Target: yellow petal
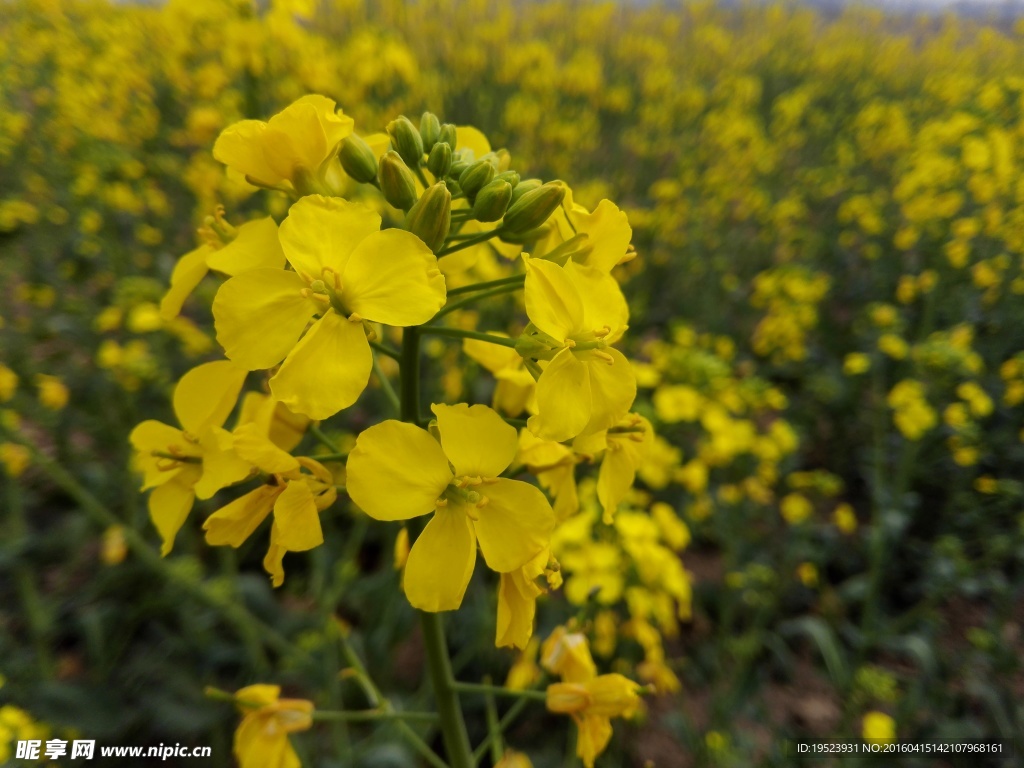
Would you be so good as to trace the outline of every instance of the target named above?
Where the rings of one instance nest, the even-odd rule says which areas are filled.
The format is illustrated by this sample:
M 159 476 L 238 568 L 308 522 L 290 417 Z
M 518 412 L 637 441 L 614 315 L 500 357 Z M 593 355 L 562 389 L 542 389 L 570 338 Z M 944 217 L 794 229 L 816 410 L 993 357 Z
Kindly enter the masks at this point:
M 478 129 L 472 126 L 456 126 L 456 151 L 471 150 L 475 159 L 480 159 L 485 155 L 491 152 L 491 146 L 485 135 Z
M 150 495 L 148 504 L 151 520 L 162 538 L 161 555 L 165 556 L 171 551 L 176 534 L 184 522 L 193 504 L 194 498 L 193 486 L 199 475 L 198 465 L 186 465 L 168 482 L 155 489 Z
M 554 526 L 554 514 L 545 496 L 538 488 L 525 482 L 501 478 L 495 482 L 478 486 L 478 491 L 490 501 L 475 512 L 479 519 L 473 524 L 487 565 L 493 570 L 504 573 L 517 569 L 523 566 L 549 545 L 551 532 Z
M 362 325 L 348 320 L 330 309 L 307 333 L 289 354 L 278 372 L 270 381 L 271 393 L 292 411 L 315 420 L 324 419 L 353 404 L 366 387 L 372 366 L 372 354 Z
M 214 251 L 209 245 L 203 245 L 198 248 L 186 254 L 179 259 L 175 266 L 171 276 L 170 287 L 160 302 L 160 314 L 163 319 L 169 320 L 178 316 L 185 300 L 206 275 L 208 271 L 207 259 Z
M 469 519 L 460 508 L 449 506 L 437 510 L 413 545 L 405 569 L 404 586 L 407 598 L 412 606 L 420 610 L 432 612 L 455 610 L 460 607 L 475 565 L 476 555 L 476 542 Z
M 177 453 L 184 456 L 199 457 L 201 452 L 197 446 L 188 440 L 180 430 L 155 420 L 147 420 L 136 426 L 131 433 L 129 439 L 137 453 L 135 457 L 135 466 L 143 472 L 143 491 L 162 485 L 170 480 L 176 473 L 179 468 L 169 469 L 172 465 L 171 460 L 153 456 L 152 452 L 167 453 Z
M 592 213 L 573 212 L 569 216 L 575 226 L 577 232 L 587 234 L 592 248 L 583 262 L 607 274 L 613 267 L 625 258 L 628 247 L 632 238 L 632 231 L 625 213 L 609 200 L 605 199 L 601 201 Z
M 527 428 L 538 437 L 558 442 L 569 439 L 581 433 L 591 419 L 592 407 L 590 376 L 587 364 L 582 362 L 568 349 L 563 349 L 546 367 L 537 383 L 536 390 L 538 413 L 529 419 Z
M 587 433 L 606 429 L 615 425 L 628 413 L 636 397 L 636 382 L 633 370 L 625 356 L 614 348 L 608 348 L 603 351 L 612 358 L 611 364 L 602 359 L 595 359 L 584 353 L 578 356 L 587 360 L 586 364 L 589 374 L 592 409 L 591 418 L 585 429 Z
M 317 508 L 310 487 L 302 480 L 294 480 L 288 482 L 284 491 L 278 498 L 274 506 L 274 525 L 278 530 L 277 545 L 291 551 L 306 551 L 323 543 L 323 536 Z
M 283 584 L 285 574 L 283 567 L 283 559 L 288 550 L 278 544 L 278 539 L 280 532 L 278 526 L 272 526 L 271 530 L 270 543 L 262 564 L 264 568 L 271 577 L 272 586 L 276 588 Z
M 314 173 L 328 155 L 327 137 L 319 118 L 317 106 L 300 100 L 290 105 L 269 120 L 263 138 L 264 157 L 268 166 L 282 178 L 291 179 L 298 166 Z
M 188 371 L 179 381 L 175 388 L 173 396 L 173 409 L 184 430 L 197 437 L 205 428 L 221 426 L 233 410 L 247 374 L 246 370 L 226 359 L 202 364 Z
M 213 155 L 217 160 L 243 175 L 269 186 L 276 185 L 285 178 L 273 170 L 266 160 L 263 147 L 267 124 L 257 120 L 244 120 L 230 126 L 223 131 L 214 144 Z
M 306 283 L 298 274 L 281 269 L 254 269 L 231 278 L 220 287 L 213 303 L 213 309 L 217 338 L 229 358 L 249 370 L 267 369 L 280 362 L 294 346 L 313 315 L 321 308 L 313 300 L 304 298 L 300 292 L 306 288 Z
M 629 455 L 623 450 L 612 449 L 607 451 L 600 467 L 597 492 L 604 511 L 604 521 L 609 524 L 618 505 L 626 495 L 632 486 L 635 476 L 635 469 Z
M 629 311 L 627 303 L 619 285 L 611 276 L 594 268 L 580 265 L 571 262 L 564 268 L 575 284 L 583 305 L 583 316 L 582 327 L 587 330 L 606 328 L 610 331 L 603 339 L 606 343 L 613 343 L 622 336 L 628 324 Z
M 279 486 L 262 485 L 219 509 L 209 516 L 204 523 L 203 528 L 206 532 L 206 542 L 212 546 L 231 546 L 237 548 L 251 535 L 270 513 L 277 498 L 282 492 Z
M 265 472 L 272 474 L 280 474 L 298 470 L 300 465 L 297 459 L 275 445 L 263 431 L 260 424 L 256 422 L 248 422 L 234 429 L 234 449 L 240 457 L 251 463 Z
M 521 358 L 515 349 L 474 339 L 463 339 L 463 349 L 466 354 L 493 374 L 508 368 L 517 368 L 521 362 Z M 490 332 L 490 335 L 500 336 L 508 339 L 508 335 L 500 332 Z
M 263 706 L 275 703 L 279 698 L 281 689 L 279 685 L 255 684 L 238 690 L 235 694 L 236 700 L 250 706 L 248 707 L 242 707 L 242 711 L 248 711 L 249 707 L 256 705 Z
M 244 479 L 254 470 L 252 464 L 239 456 L 234 450 L 232 434 L 219 427 L 205 430 L 200 437 L 200 444 L 203 450 L 202 469 L 202 476 L 195 486 L 196 496 L 201 499 L 209 499 L 219 490 Z
M 532 636 L 536 607 L 536 598 L 544 592 L 534 581 L 544 570 L 549 558 L 549 551 L 545 548 L 523 568 L 500 576 L 495 643 L 497 647 L 514 647 L 524 650 Z
M 587 715 L 576 719 L 578 728 L 577 747 L 577 754 L 587 768 L 593 768 L 595 759 L 604 751 L 611 738 L 613 730 L 610 720 L 605 717 Z
M 371 517 L 380 520 L 402 520 L 425 514 L 433 510 L 437 499 L 443 494 L 453 476 L 441 446 L 428 432 L 413 425 L 393 420 L 388 420 L 364 430 L 358 437 L 355 446 L 348 456 L 346 488 L 352 500 Z
M 527 316 L 540 330 L 561 341 L 584 329 L 584 306 L 576 285 L 565 269 L 552 262 L 524 257 L 526 276 L 524 290 Z
M 508 424 L 493 410 L 487 406 L 459 404 L 454 406 L 435 404 L 430 406 L 437 419 L 442 447 L 457 476 L 496 477 L 510 465 L 517 452 L 518 438 L 516 430 Z
M 278 227 L 274 219 L 268 216 L 238 226 L 236 238 L 219 250 L 211 250 L 206 262 L 209 268 L 232 276 L 251 269 L 266 268 L 282 269 L 285 265 L 285 258 L 278 237 Z
M 327 145 L 329 151 L 351 133 L 354 127 L 354 120 L 350 117 L 343 114 L 337 108 L 333 99 L 317 94 L 308 94 L 296 100 L 293 104 L 308 104 L 314 107 L 319 122 L 324 131 Z
M 246 714 L 235 733 L 233 749 L 240 768 L 301 768 L 301 763 L 284 730 L 268 722 L 268 714 L 257 711 Z
M 352 252 L 361 241 L 380 230 L 380 215 L 365 206 L 338 198 L 310 195 L 302 198 L 293 205 L 280 228 L 280 243 L 289 262 L 298 272 L 307 274 L 314 279 L 321 278 L 325 267 L 341 276 Z
M 418 237 L 404 230 L 390 229 L 375 233 L 364 239 L 354 250 L 342 276 L 343 288 L 342 299 L 352 311 L 367 319 L 389 325 L 402 327 L 424 323 L 433 317 L 446 301 L 445 279 L 437 267 L 436 257 Z

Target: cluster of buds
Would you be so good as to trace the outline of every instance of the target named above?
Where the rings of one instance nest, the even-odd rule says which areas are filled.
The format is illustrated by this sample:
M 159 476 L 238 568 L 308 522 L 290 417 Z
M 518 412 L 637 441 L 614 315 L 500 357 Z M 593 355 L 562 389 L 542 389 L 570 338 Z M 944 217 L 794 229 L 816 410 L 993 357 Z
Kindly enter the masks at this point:
M 520 243 L 538 240 L 547 234 L 544 224 L 562 203 L 566 193 L 565 185 L 557 180 L 545 184 L 536 179 L 521 180 L 519 173 L 511 169 L 511 157 L 506 150 L 492 151 L 478 158 L 470 148 L 460 148 L 456 125 L 441 122 L 433 113 L 426 112 L 420 119 L 418 128 L 404 115 L 387 124 L 387 134 L 391 148 L 378 157 L 371 143 L 355 134 L 348 135 L 342 143 L 338 155 L 343 169 L 355 181 L 376 186 L 390 205 L 405 212 L 407 228 L 419 237 L 437 254 L 442 248 L 451 230 L 453 203 L 462 200 L 466 202 L 458 208 L 461 221 L 501 222 L 499 236 L 507 242 Z

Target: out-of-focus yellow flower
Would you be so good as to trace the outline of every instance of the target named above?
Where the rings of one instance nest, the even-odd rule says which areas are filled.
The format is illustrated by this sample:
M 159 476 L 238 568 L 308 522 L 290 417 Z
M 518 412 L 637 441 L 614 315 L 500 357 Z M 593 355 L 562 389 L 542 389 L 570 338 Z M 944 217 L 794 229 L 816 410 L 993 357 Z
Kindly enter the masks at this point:
M 850 504 L 844 502 L 837 505 L 833 513 L 833 518 L 836 525 L 840 532 L 849 535 L 856 531 L 858 525 L 856 515 L 853 508 Z
M 862 736 L 865 740 L 880 741 L 893 741 L 896 736 L 896 724 L 894 719 L 890 716 L 882 712 L 876 711 L 870 711 L 864 715 L 862 722 Z
M 243 717 L 234 735 L 234 754 L 241 768 L 301 768 L 301 763 L 288 738 L 289 734 L 309 729 L 312 725 L 313 703 L 306 700 L 280 698 L 280 687 L 272 685 L 252 685 L 236 691 L 235 698 Z
M 0 364 L 0 402 L 6 402 L 12 399 L 17 389 L 19 378 L 15 372 L 4 365 Z
M 869 370 L 871 366 L 871 360 L 869 356 L 863 353 L 855 353 L 847 354 L 843 362 L 843 371 L 845 375 L 852 376 L 859 375 Z
M 878 341 L 878 349 L 888 356 L 894 359 L 899 360 L 905 359 L 909 350 L 909 346 L 903 338 L 893 333 L 886 333 L 881 336 Z
M 919 440 L 937 424 L 937 415 L 928 403 L 924 383 L 913 379 L 906 379 L 894 385 L 887 398 L 887 402 L 894 412 L 894 421 L 897 427 L 906 438 L 913 441 Z
M 780 511 L 783 517 L 788 523 L 793 525 L 801 523 L 808 519 L 813 513 L 814 509 L 812 504 L 808 498 L 802 494 L 796 493 L 792 493 L 785 496 L 780 502 Z
M 19 477 L 29 465 L 31 461 L 31 455 L 29 450 L 24 446 L 16 443 L 8 442 L 4 442 L 0 444 L 0 461 L 3 465 L 6 473 L 13 478 Z
M 524 690 L 530 687 L 541 678 L 543 672 L 536 662 L 541 643 L 537 637 L 532 637 L 511 667 L 504 686 L 512 690 Z
M 817 587 L 819 578 L 818 570 L 814 564 L 809 562 L 803 562 L 798 565 L 797 570 L 797 576 L 801 582 L 805 587 L 812 588 Z
M 578 728 L 577 754 L 587 768 L 593 768 L 595 758 L 605 750 L 612 734 L 611 717 L 629 718 L 635 715 L 641 704 L 640 693 L 643 687 L 620 674 L 613 673 L 598 676 L 585 681 L 555 683 L 548 686 L 546 702 L 548 710 L 552 712 L 571 715 Z
M 124 526 L 119 525 L 114 525 L 107 528 L 104 532 L 102 537 L 100 554 L 102 562 L 107 565 L 117 565 L 124 561 L 127 554 L 127 549 Z
M 334 161 L 340 142 L 353 132 L 354 120 L 338 112 L 334 100 L 318 95 L 308 95 L 300 98 L 268 121 L 246 120 L 231 125 L 221 133 L 214 145 L 213 156 L 255 185 L 269 187 L 288 186 L 303 194 L 324 186 L 330 161 Z
M 523 753 L 515 751 L 510 749 L 506 749 L 501 758 L 495 765 L 495 768 L 533 768 L 533 765 L 528 756 Z
M 45 408 L 55 411 L 61 410 L 67 405 L 69 398 L 69 391 L 59 377 L 41 374 L 36 377 L 36 382 L 39 392 L 39 401 Z
M 433 405 L 441 444 L 430 433 L 413 425 L 389 419 L 362 432 L 347 460 L 347 491 L 354 502 L 370 516 L 379 520 L 403 520 L 435 512 L 413 545 L 405 568 L 404 589 L 412 606 L 432 612 L 458 609 L 475 566 L 477 542 L 489 567 L 503 575 L 524 567 L 548 546 L 555 516 L 541 490 L 527 483 L 499 477 L 517 455 L 517 432 L 488 406 Z

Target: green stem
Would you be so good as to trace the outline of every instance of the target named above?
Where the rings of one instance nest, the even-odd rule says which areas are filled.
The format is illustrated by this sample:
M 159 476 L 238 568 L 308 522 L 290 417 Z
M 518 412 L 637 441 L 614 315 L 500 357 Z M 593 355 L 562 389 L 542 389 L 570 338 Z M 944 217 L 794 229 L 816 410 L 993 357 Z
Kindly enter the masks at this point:
M 488 684 L 479 684 L 460 682 L 455 682 L 453 685 L 454 690 L 464 693 L 469 693 L 508 697 L 517 699 L 524 698 L 540 701 L 546 701 L 546 692 L 537 690 L 516 690 Z
M 329 438 L 322 431 L 319 427 L 314 424 L 310 424 L 308 428 L 309 433 L 313 435 L 320 443 L 335 453 L 340 453 L 338 446 Z
M 445 306 L 434 317 L 435 320 L 457 310 L 473 304 L 480 300 L 513 292 L 520 288 L 521 284 L 508 284 L 506 285 L 497 287 L 487 291 L 480 292 Z
M 522 698 L 513 704 L 499 722 L 498 727 L 499 733 L 504 733 L 512 723 L 532 700 L 527 698 Z M 473 765 L 476 766 L 486 753 L 492 741 L 492 735 L 488 735 L 485 739 L 473 752 Z
M 441 618 L 438 613 L 420 612 L 421 624 L 431 680 L 447 755 L 452 768 L 474 768 L 472 753 L 458 695 L 458 684 L 454 680 Z
M 388 400 L 397 412 L 401 412 L 401 406 L 399 398 L 390 380 L 382 369 L 377 356 L 373 356 L 373 370 L 380 382 L 381 388 Z
M 419 330 L 424 334 L 481 340 L 490 343 L 515 349 L 516 343 L 515 339 L 474 331 L 441 326 L 421 326 Z
M 503 739 L 499 724 L 499 720 L 495 700 L 493 695 L 487 694 L 485 697 L 485 706 L 489 737 L 491 744 L 491 756 L 492 762 L 496 765 L 501 760 L 504 750 Z M 489 676 L 485 678 L 485 684 L 490 685 L 492 680 Z
M 446 292 L 449 298 L 456 295 L 484 290 L 507 285 L 522 285 L 525 281 L 526 274 L 518 274 L 509 277 L 477 283 L 452 289 Z
M 474 768 L 470 743 L 458 695 L 454 688 L 454 679 L 440 615 L 435 613 L 419 612 L 426 651 L 428 671 L 433 689 L 445 748 L 451 768 Z M 400 362 L 400 411 L 402 421 L 419 424 L 419 409 L 420 359 L 419 342 L 421 327 L 412 326 L 404 329 Z M 397 721 L 407 738 L 418 737 L 403 721 Z
M 326 454 L 314 455 L 310 457 L 317 461 L 322 462 L 345 461 L 349 453 L 340 452 Z
M 503 230 L 501 226 L 491 230 L 480 234 L 454 244 L 444 249 L 437 253 L 438 258 L 485 242 L 501 234 Z
M 432 722 L 437 720 L 437 714 L 432 712 L 406 711 L 375 709 L 350 711 L 315 710 L 312 716 L 314 721 L 367 722 L 393 720 L 426 721 Z
M 371 341 L 369 343 L 371 347 L 380 353 L 392 358 L 393 359 L 398 360 L 400 356 L 400 353 L 389 345 L 387 345 L 381 342 Z

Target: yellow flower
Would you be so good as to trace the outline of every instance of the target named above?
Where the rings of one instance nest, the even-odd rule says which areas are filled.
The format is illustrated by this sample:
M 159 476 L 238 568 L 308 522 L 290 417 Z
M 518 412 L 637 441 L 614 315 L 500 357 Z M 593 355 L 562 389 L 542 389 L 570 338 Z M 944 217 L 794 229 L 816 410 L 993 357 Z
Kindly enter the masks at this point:
M 458 609 L 475 566 L 477 541 L 489 568 L 505 574 L 523 567 L 548 546 L 555 516 L 541 490 L 527 483 L 498 477 L 516 457 L 517 432 L 486 405 L 461 406 L 433 405 L 440 442 L 415 425 L 389 420 L 361 432 L 347 461 L 347 489 L 352 500 L 370 516 L 379 520 L 403 520 L 435 512 L 413 545 L 405 568 L 404 589 L 413 607 L 433 612 Z
M 550 233 L 544 241 L 538 244 L 538 254 L 548 254 L 563 244 L 573 241 L 567 248 L 570 252 L 572 260 L 582 265 L 592 267 L 606 274 L 618 264 L 631 260 L 636 254 L 630 248 L 632 233 L 626 214 L 608 199 L 601 200 L 592 213 L 574 201 L 571 190 L 567 186 L 562 206 L 549 220 Z
M 235 697 L 240 710 L 245 714 L 234 735 L 234 754 L 241 768 L 301 768 L 301 763 L 288 738 L 288 734 L 310 729 L 312 722 L 313 703 L 309 701 L 296 699 L 280 699 L 280 686 L 266 685 L 252 685 L 237 691 Z
M 213 153 L 215 158 L 256 186 L 274 187 L 285 185 L 293 187 L 302 194 L 311 180 L 323 181 L 327 176 L 329 162 L 335 159 L 339 144 L 353 131 L 354 121 L 337 111 L 334 100 L 318 95 L 308 95 L 299 99 L 266 122 L 255 120 L 244 120 L 230 126 L 222 132 L 214 144 Z
M 149 498 L 149 514 L 163 541 L 161 552 L 164 556 L 170 552 L 175 537 L 191 508 L 195 497 L 209 499 L 219 490 L 248 476 L 253 467 L 235 454 L 232 435 L 221 427 L 234 407 L 247 373 L 228 361 L 217 361 L 198 366 L 185 374 L 176 386 L 173 397 L 173 408 L 182 429 L 154 420 L 146 420 L 134 428 L 129 439 L 136 452 L 135 463 L 144 476 L 142 490 L 154 489 Z
M 473 339 L 464 339 L 463 348 L 466 354 L 493 374 L 496 380 L 492 401 L 492 407 L 512 418 L 518 417 L 523 411 L 528 409 L 534 400 L 536 382 L 528 370 L 524 367 L 523 360 L 514 349 Z M 506 335 L 493 331 L 491 335 L 502 336 Z
M 545 571 L 550 559 L 550 552 L 545 548 L 524 566 L 511 572 L 500 574 L 495 645 L 499 647 L 515 647 L 524 650 L 532 636 L 536 607 L 536 600 L 545 590 L 535 582 Z
M 37 376 L 36 381 L 39 391 L 39 401 L 45 408 L 56 411 L 62 410 L 67 404 L 69 397 L 69 393 L 67 388 L 58 377 L 41 374 Z
M 780 503 L 780 511 L 784 519 L 790 524 L 798 524 L 809 518 L 813 512 L 813 506 L 806 496 L 798 493 L 792 493 L 784 496 Z
M 553 498 L 553 506 L 556 520 L 562 521 L 579 511 L 579 500 L 575 476 L 576 456 L 572 449 L 558 442 L 542 440 L 526 429 L 520 431 L 517 461 L 526 466 Z
M 851 505 L 845 502 L 838 504 L 833 513 L 833 519 L 838 529 L 843 533 L 849 535 L 856 531 L 858 525 L 856 515 Z
M 893 741 L 896 736 L 896 725 L 894 719 L 887 714 L 877 711 L 870 711 L 863 717 L 862 724 L 862 736 L 865 740 L 880 741 Z
M 570 632 L 563 626 L 558 626 L 541 646 L 541 664 L 550 674 L 557 675 L 567 682 L 582 682 L 592 679 L 597 675 L 596 666 L 591 655 L 586 637 L 582 633 Z
M 912 379 L 906 379 L 897 383 L 890 392 L 887 398 L 888 405 L 894 410 L 893 418 L 897 427 L 906 438 L 913 441 L 919 440 L 937 424 L 938 417 L 927 401 L 925 386 L 922 382 Z
M 554 263 L 523 256 L 526 266 L 525 298 L 527 313 L 532 323 L 539 331 L 538 337 L 555 353 L 537 382 L 538 413 L 529 419 L 528 429 L 543 439 L 560 441 L 610 428 L 627 413 L 636 395 L 636 382 L 632 369 L 624 356 L 609 345 L 617 340 L 627 328 L 628 310 L 620 289 L 613 279 L 597 270 L 568 262 L 563 268 Z
M 125 531 L 124 526 L 118 525 L 114 525 L 108 527 L 104 532 L 102 537 L 100 557 L 103 563 L 107 565 L 117 565 L 124 561 L 127 554 L 127 546 L 125 538 Z
M 685 385 L 673 385 L 661 387 L 655 391 L 653 398 L 654 405 L 659 418 L 666 423 L 673 423 L 681 421 L 692 422 L 699 418 L 704 406 L 704 398 L 695 388 Z
M 501 758 L 495 765 L 495 768 L 533 768 L 533 765 L 527 755 L 510 749 L 506 749 Z
M 29 465 L 31 459 L 31 455 L 28 449 L 24 446 L 16 443 L 8 442 L 0 443 L 0 461 L 9 477 L 15 478 L 20 476 Z
M 639 709 L 641 702 L 639 694 L 643 690 L 640 685 L 620 674 L 606 674 L 581 682 L 569 682 L 555 683 L 548 686 L 546 702 L 548 710 L 552 712 L 571 715 L 578 728 L 577 754 L 588 768 L 592 768 L 596 757 L 604 751 L 612 734 L 611 717 L 632 717 Z
M 604 511 L 603 520 L 610 525 L 617 507 L 632 487 L 637 471 L 649 453 L 653 442 L 653 428 L 648 420 L 635 414 L 629 414 L 616 428 L 635 431 L 618 432 L 606 431 L 589 438 L 576 438 L 580 446 L 576 449 L 589 454 L 603 442 L 604 455 L 599 471 L 597 488 L 598 496 Z
M 322 464 L 308 457 L 294 457 L 276 446 L 262 434 L 258 424 L 250 422 L 235 430 L 235 448 L 240 456 L 269 475 L 267 482 L 211 514 L 203 524 L 207 543 L 213 546 L 229 545 L 235 548 L 240 547 L 273 510 L 274 516 L 270 534 L 270 545 L 263 564 L 276 588 L 284 581 L 283 558 L 286 552 L 306 551 L 324 543 L 318 513 L 332 504 L 336 498 L 333 476 Z
M 353 404 L 367 385 L 372 365 L 372 354 L 363 324 L 365 320 L 397 326 L 417 325 L 430 319 L 445 302 L 445 284 L 433 254 L 417 236 L 399 229 L 380 230 L 381 216 L 360 205 L 322 196 L 308 196 L 294 204 L 279 231 L 282 248 L 295 271 L 266 268 L 252 269 L 232 277 L 219 288 L 213 307 L 217 337 L 230 359 L 250 370 L 267 369 L 285 360 L 270 382 L 271 393 L 293 411 L 317 419 L 324 419 Z
M 892 333 L 886 333 L 881 336 L 878 341 L 878 349 L 888 356 L 894 359 L 901 360 L 907 356 L 909 347 L 906 341 L 901 337 Z
M 869 356 L 863 353 L 850 353 L 844 358 L 843 367 L 844 374 L 848 376 L 852 376 L 861 374 L 869 370 L 871 365 L 871 361 Z
M 0 363 L 0 402 L 6 402 L 12 399 L 17 388 L 19 377 L 9 368 Z
M 217 249 L 210 244 L 204 244 L 181 257 L 172 272 L 170 287 L 160 303 L 160 316 L 169 321 L 178 315 L 186 299 L 211 269 L 232 276 L 252 269 L 265 268 L 280 268 L 284 266 L 285 258 L 279 241 L 277 225 L 270 216 L 245 223 L 233 230 L 233 240 Z

